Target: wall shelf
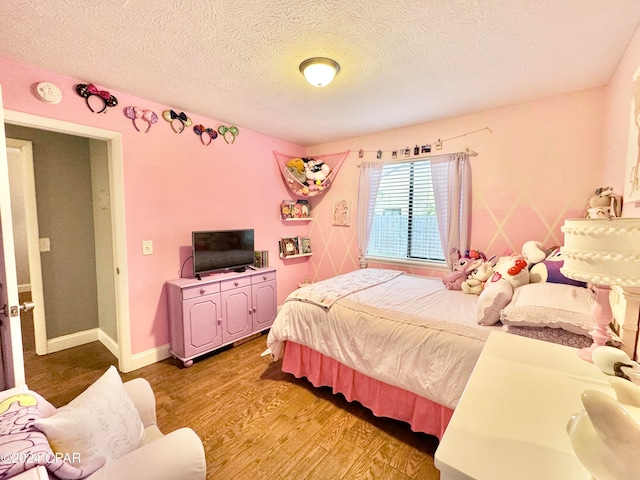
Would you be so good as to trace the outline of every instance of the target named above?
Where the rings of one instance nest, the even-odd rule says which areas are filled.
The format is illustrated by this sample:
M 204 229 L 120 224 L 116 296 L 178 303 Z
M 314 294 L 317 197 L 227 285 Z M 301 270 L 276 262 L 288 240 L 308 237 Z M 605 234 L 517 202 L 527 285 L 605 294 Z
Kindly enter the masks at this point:
M 280 254 L 280 258 L 287 259 L 297 258 L 304 257 L 308 257 L 312 255 L 312 253 L 305 253 L 307 254 L 303 254 L 287 255 L 287 256 Z
M 290 218 L 282 219 L 283 222 L 293 222 L 308 221 L 312 221 L 313 219 L 313 217 L 307 217 L 305 218 Z

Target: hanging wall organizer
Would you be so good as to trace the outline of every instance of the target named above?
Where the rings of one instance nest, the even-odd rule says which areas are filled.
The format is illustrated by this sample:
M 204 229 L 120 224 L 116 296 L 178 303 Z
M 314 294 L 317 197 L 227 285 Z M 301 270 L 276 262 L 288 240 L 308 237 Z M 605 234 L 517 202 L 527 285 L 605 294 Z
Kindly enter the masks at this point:
M 349 151 L 331 154 L 317 155 L 310 157 L 298 157 L 274 151 L 274 155 L 285 183 L 293 195 L 298 198 L 307 198 L 323 194 L 329 189 L 342 164 L 349 154 Z

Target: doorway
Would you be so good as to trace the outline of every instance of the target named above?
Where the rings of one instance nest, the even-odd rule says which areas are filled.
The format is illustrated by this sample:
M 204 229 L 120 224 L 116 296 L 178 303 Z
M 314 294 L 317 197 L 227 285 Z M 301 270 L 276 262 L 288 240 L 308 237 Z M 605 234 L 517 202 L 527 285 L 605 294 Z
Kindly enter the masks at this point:
M 94 253 L 93 264 L 98 323 L 90 328 L 81 327 L 67 334 L 48 336 L 43 326 L 46 353 L 96 340 L 100 341 L 117 358 L 119 369 L 124 372 L 131 370 L 131 365 L 125 247 L 121 141 L 120 134 L 93 128 L 16 112 L 5 111 L 6 136 L 11 137 L 14 130 L 26 127 L 38 137 L 51 133 L 67 135 L 74 138 L 83 137 L 88 144 L 91 195 L 88 201 L 93 217 L 91 249 Z M 37 241 L 37 248 L 45 255 L 57 245 L 51 237 L 43 233 L 41 242 Z M 78 268 L 78 264 L 64 263 L 53 267 L 52 271 Z M 82 300 L 68 291 L 67 295 L 73 303 Z M 44 282 L 46 296 L 47 284 L 45 273 Z M 50 180 L 50 175 L 44 175 Z

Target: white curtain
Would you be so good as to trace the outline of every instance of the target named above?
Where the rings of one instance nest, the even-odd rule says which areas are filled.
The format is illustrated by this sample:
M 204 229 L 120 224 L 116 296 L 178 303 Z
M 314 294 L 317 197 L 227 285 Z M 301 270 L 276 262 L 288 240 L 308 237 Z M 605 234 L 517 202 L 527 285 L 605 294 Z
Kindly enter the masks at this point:
M 374 214 L 375 205 L 383 169 L 383 162 L 364 162 L 360 167 L 358 195 L 357 216 L 357 227 L 360 268 L 367 268 L 367 263 L 365 257 L 370 237 Z
M 452 249 L 458 248 L 462 253 L 469 249 L 470 237 L 471 197 L 471 169 L 468 154 L 462 152 L 430 158 L 432 178 L 436 207 L 436 211 L 442 248 L 447 264 L 451 269 L 451 261 L 449 257 Z

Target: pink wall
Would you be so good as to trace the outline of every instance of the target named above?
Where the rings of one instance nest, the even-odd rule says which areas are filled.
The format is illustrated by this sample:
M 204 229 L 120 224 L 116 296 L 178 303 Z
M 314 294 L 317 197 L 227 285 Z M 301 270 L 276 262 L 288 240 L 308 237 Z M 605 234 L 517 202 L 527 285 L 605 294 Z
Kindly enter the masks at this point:
M 640 29 L 638 29 L 634 37 L 630 43 L 617 69 L 606 90 L 604 131 L 602 144 L 599 151 L 601 159 L 601 176 L 603 184 L 612 186 L 617 193 L 624 194 L 626 171 L 626 165 L 632 93 L 632 79 L 635 72 L 640 66 Z M 623 217 L 640 217 L 640 202 L 623 204 Z
M 352 150 L 330 191 L 313 203 L 315 220 L 310 230 L 315 253 L 308 263 L 308 279 L 316 280 L 358 268 L 358 254 L 356 230 L 356 215 L 359 150 L 364 150 L 364 160 L 374 161 L 377 149 L 385 150 L 383 159 L 390 159 L 390 150 L 409 148 L 442 139 L 459 137 L 445 142 L 440 153 L 454 152 L 469 148 L 480 154 L 471 158 L 473 177 L 473 204 L 472 247 L 493 254 L 502 255 L 507 248 L 518 252 L 526 240 L 538 240 L 549 246 L 562 244 L 563 237 L 560 228 L 565 218 L 581 216 L 591 192 L 601 183 L 597 174 L 602 141 L 604 90 L 600 88 L 379 133 L 318 146 L 308 149 L 307 155 Z M 332 226 L 330 213 L 333 200 L 345 198 L 352 203 L 352 221 L 350 227 Z M 465 133 L 484 129 L 461 137 Z M 428 273 L 409 269 L 417 273 Z
M 176 278 L 183 262 L 190 254 L 191 230 L 202 229 L 255 228 L 256 248 L 270 250 L 271 265 L 278 268 L 278 303 L 304 279 L 306 264 L 293 262 L 286 265 L 278 258 L 277 241 L 281 236 L 304 234 L 307 227 L 285 225 L 279 219 L 279 207 L 281 200 L 288 197 L 273 156 L 273 150 L 301 155 L 305 150 L 300 146 L 251 131 L 238 125 L 240 132 L 234 144 L 226 144 L 220 137 L 205 148 L 190 127 L 178 136 L 162 118 L 146 134 L 137 132 L 123 113 L 124 107 L 132 105 L 151 109 L 159 115 L 168 108 L 179 110 L 179 106 L 161 105 L 117 91 L 110 92 L 118 98 L 119 105 L 100 115 L 90 112 L 84 101 L 73 89 L 75 84 L 88 81 L 70 78 L 35 67 L 0 58 L 0 82 L 5 109 L 17 111 L 120 132 L 123 146 L 127 248 L 132 353 L 139 353 L 168 343 L 168 324 L 163 285 L 166 280 Z M 56 105 L 44 104 L 31 93 L 32 84 L 47 80 L 57 85 L 63 93 L 63 101 Z M 224 122 L 189 114 L 195 124 L 216 128 Z M 141 240 L 153 240 L 154 255 L 141 256 Z M 97 85 L 102 89 L 109 89 L 108 85 Z
M 240 228 L 252 226 L 256 229 L 256 248 L 270 250 L 271 265 L 278 268 L 279 302 L 305 278 L 317 280 L 358 268 L 356 217 L 359 148 L 365 151 L 364 160 L 373 160 L 378 149 L 385 150 L 385 160 L 392 150 L 445 140 L 441 154 L 470 148 L 480 155 L 471 159 L 473 171 L 473 222 L 472 247 L 500 255 L 507 249 L 519 251 L 523 242 L 534 238 L 549 246 L 563 243 L 560 228 L 565 218 L 580 216 L 594 188 L 609 183 L 622 192 L 626 154 L 631 77 L 640 62 L 640 29 L 629 47 L 609 87 L 600 88 L 316 146 L 305 150 L 307 156 L 351 150 L 331 189 L 324 196 L 312 200 L 314 221 L 288 225 L 277 219 L 278 203 L 289 196 L 283 185 L 273 159 L 272 150 L 304 155 L 305 148 L 241 128 L 234 145 L 227 145 L 220 139 L 205 148 L 191 131 L 176 136 L 162 119 L 147 135 L 136 132 L 122 112 L 123 107 L 134 104 L 158 112 L 175 106 L 160 105 L 114 91 L 120 104 L 105 115 L 93 115 L 71 88 L 82 81 L 0 58 L 0 80 L 5 108 L 121 132 L 123 140 L 130 296 L 133 354 L 168 343 L 168 333 L 162 286 L 164 281 L 175 277 L 190 245 L 190 231 L 199 228 Z M 277 239 L 282 236 L 308 234 L 312 237 L 313 257 L 283 261 L 277 258 Z M 45 79 L 61 87 L 64 97 L 62 104 L 48 106 L 31 95 L 30 86 Z M 352 204 L 351 226 L 332 226 L 330 209 L 335 199 L 348 199 Z M 139 242 L 153 239 L 155 255 L 142 257 Z M 215 127 L 222 121 L 192 116 L 194 122 Z M 625 216 L 638 216 L 640 207 L 625 205 Z

